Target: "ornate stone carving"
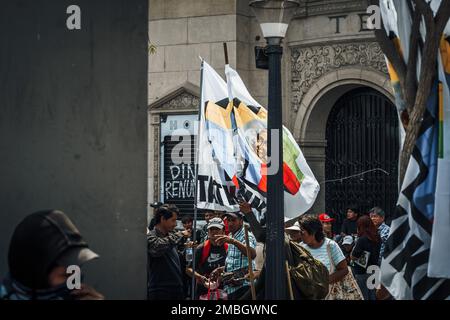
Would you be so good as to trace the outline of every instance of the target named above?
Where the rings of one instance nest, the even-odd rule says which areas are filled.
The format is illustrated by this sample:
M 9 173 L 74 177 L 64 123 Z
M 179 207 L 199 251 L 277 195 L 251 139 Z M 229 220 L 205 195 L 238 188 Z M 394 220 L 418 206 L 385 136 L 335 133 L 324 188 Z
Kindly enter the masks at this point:
M 385 62 L 384 56 L 377 42 L 365 42 L 359 43 L 355 42 L 353 43 L 344 43 L 306 47 L 295 47 L 291 48 L 291 67 L 292 81 L 291 85 L 292 97 L 292 109 L 297 112 L 304 95 L 315 82 L 324 75 L 334 70 L 348 66 L 359 66 L 374 69 L 387 74 L 387 68 Z
M 177 96 L 161 105 L 160 108 L 165 110 L 184 109 L 194 109 L 198 108 L 200 102 L 199 98 L 187 92 L 183 92 Z
M 331 1 L 315 1 L 306 3 L 306 1 L 302 1 L 300 7 L 296 13 L 296 17 L 306 17 L 310 16 L 332 14 L 353 12 L 357 11 L 361 11 L 365 12 L 368 6 L 367 1 L 361 0 L 337 0 Z

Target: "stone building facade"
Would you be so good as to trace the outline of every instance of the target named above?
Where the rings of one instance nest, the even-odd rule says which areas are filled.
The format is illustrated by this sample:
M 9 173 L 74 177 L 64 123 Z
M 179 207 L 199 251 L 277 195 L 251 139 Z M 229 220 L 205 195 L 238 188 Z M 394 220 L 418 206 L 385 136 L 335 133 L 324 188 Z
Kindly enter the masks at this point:
M 291 23 L 283 43 L 282 77 L 283 81 L 283 122 L 291 131 L 301 147 L 304 154 L 318 181 L 323 182 L 326 178 L 325 172 L 327 143 L 326 134 L 327 119 L 338 99 L 355 88 L 371 88 L 390 101 L 394 101 L 384 57 L 372 31 L 367 29 L 366 18 L 367 0 L 303 1 L 295 18 Z M 200 62 L 198 56 L 202 57 L 224 76 L 224 61 L 223 42 L 227 43 L 230 65 L 238 71 L 253 96 L 263 105 L 267 105 L 267 71 L 256 69 L 254 58 L 254 45 L 265 45 L 260 28 L 248 5 L 248 0 L 151 0 L 149 8 L 149 40 L 156 45 L 156 53 L 149 56 L 149 201 L 162 199 L 164 191 L 162 151 L 162 125 L 167 115 L 182 115 L 181 119 L 195 118 L 199 100 Z M 317 212 L 325 210 L 325 186 L 321 183 L 321 190 L 312 211 Z

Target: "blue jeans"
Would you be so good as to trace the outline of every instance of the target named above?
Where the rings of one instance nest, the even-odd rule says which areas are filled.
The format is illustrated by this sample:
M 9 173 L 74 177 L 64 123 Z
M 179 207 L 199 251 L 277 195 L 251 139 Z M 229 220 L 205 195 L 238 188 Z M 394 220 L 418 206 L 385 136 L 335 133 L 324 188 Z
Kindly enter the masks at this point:
M 374 289 L 369 289 L 367 285 L 367 279 L 369 278 L 370 274 L 354 274 L 355 278 L 364 298 L 364 300 L 376 300 L 376 290 Z

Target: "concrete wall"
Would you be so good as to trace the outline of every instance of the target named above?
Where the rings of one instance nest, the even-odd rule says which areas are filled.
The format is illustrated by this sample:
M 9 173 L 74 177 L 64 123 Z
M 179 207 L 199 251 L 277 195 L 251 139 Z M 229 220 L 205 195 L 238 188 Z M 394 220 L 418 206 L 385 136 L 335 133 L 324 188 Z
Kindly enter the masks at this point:
M 157 49 L 156 54 L 149 56 L 149 105 L 186 82 L 199 86 L 200 76 L 200 61 L 198 57 L 202 57 L 224 77 L 224 59 L 223 42 L 227 42 L 229 62 L 232 67 L 237 69 L 252 94 L 264 104 L 267 99 L 267 82 L 265 77 L 266 71 L 256 70 L 255 66 L 253 46 L 255 37 L 259 32 L 259 26 L 254 23 L 248 5 L 248 0 L 193 0 L 185 1 L 181 6 L 179 1 L 151 0 L 149 7 L 149 35 L 151 42 L 155 44 Z
M 0 205 L 0 278 L 7 272 L 7 255 L 9 240 L 16 225 L 27 214 L 45 208 L 57 208 L 67 212 L 93 249 L 102 257 L 87 266 L 86 280 L 110 299 L 144 299 L 146 295 L 146 192 L 147 50 L 147 0 L 80 0 L 75 2 L 81 9 L 81 30 L 69 31 L 66 27 L 66 9 L 73 1 L 6 1 L 0 11 Z

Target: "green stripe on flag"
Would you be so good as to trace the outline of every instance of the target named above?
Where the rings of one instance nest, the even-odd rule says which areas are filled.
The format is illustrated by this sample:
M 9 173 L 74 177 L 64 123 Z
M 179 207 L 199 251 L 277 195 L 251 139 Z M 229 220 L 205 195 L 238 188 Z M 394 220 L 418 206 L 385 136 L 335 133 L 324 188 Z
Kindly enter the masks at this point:
M 296 162 L 296 161 L 299 156 L 300 152 L 296 142 L 291 140 L 291 139 L 288 134 L 283 131 L 283 160 L 289 167 L 293 172 L 297 178 L 300 183 L 304 180 L 304 175 L 301 171 Z

